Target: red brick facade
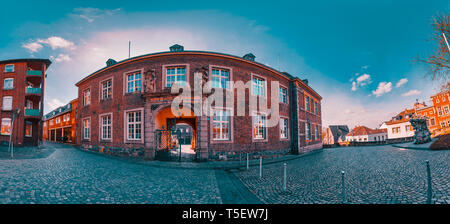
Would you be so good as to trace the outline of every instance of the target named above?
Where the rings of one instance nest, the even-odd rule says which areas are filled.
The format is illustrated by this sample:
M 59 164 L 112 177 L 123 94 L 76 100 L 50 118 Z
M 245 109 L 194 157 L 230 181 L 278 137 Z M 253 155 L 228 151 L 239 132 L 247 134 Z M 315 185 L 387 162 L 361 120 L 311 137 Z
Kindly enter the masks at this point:
M 6 145 L 10 138 L 12 132 L 12 141 L 15 146 L 32 145 L 37 145 L 42 138 L 42 124 L 44 93 L 45 73 L 48 67 L 52 63 L 47 59 L 17 59 L 11 60 L 0 61 L 0 73 L 2 77 L 0 84 L 1 93 L 0 100 L 0 108 L 2 128 L 0 136 L 0 142 Z M 12 122 L 13 112 L 15 116 L 14 122 Z
M 222 69 L 228 72 L 229 81 L 241 81 L 245 83 L 252 80 L 252 76 L 265 79 L 267 106 L 271 106 L 271 81 L 276 81 L 287 90 L 287 103 L 279 103 L 279 116 L 288 120 L 288 132 L 286 138 L 281 138 L 280 125 L 265 128 L 265 138 L 259 139 L 254 138 L 253 117 L 249 116 L 247 107 L 245 116 L 231 116 L 228 129 L 230 133 L 227 139 L 214 140 L 212 136 L 213 118 L 205 115 L 201 116 L 181 117 L 177 118 L 177 122 L 190 124 L 196 134 L 193 145 L 199 158 L 206 159 L 211 159 L 223 154 L 230 156 L 242 152 L 266 152 L 283 153 L 287 152 L 302 153 L 322 147 L 320 96 L 303 81 L 253 61 L 234 56 L 209 52 L 180 51 L 151 54 L 129 59 L 118 63 L 114 63 L 94 73 L 77 83 L 79 107 L 77 137 L 80 144 L 88 148 L 97 148 L 101 151 L 107 148 L 116 148 L 124 153 L 134 156 L 144 156 L 148 158 L 153 158 L 155 151 L 155 130 L 170 126 L 168 121 L 175 117 L 165 114 L 176 94 L 171 94 L 169 89 L 164 87 L 166 83 L 168 69 L 173 68 L 175 72 L 185 72 L 185 80 L 193 89 L 194 83 L 194 74 L 202 74 L 204 81 L 212 80 L 212 69 Z M 127 117 L 132 121 L 140 113 L 142 117 L 142 137 L 137 140 L 127 140 L 134 129 L 127 126 Z M 128 74 L 140 74 L 141 80 L 140 90 L 129 94 L 127 88 L 134 88 L 138 84 L 126 81 L 136 77 Z M 311 138 L 305 140 L 305 123 L 309 123 L 311 128 Z M 251 88 L 246 90 L 245 104 L 250 105 Z M 305 94 L 311 101 L 309 110 L 305 111 Z M 217 109 L 232 112 L 236 115 L 237 106 L 235 102 L 234 108 Z M 297 119 L 298 130 L 293 130 L 293 113 Z M 90 104 L 86 105 L 87 95 L 86 89 L 90 91 Z M 292 109 L 292 102 L 298 103 L 297 111 Z M 293 96 L 290 88 L 295 88 L 297 96 Z M 84 125 L 90 123 L 90 130 L 83 129 Z M 233 88 L 235 101 L 237 97 L 237 90 Z M 203 101 L 207 98 L 209 94 L 203 94 Z M 112 94 L 108 91 L 111 82 Z M 110 137 L 109 128 L 113 129 Z M 180 67 L 186 70 L 175 70 Z M 221 89 L 215 91 L 230 91 Z M 319 132 L 315 135 L 316 127 Z M 295 137 L 292 133 L 299 133 Z M 101 98 L 108 95 L 107 99 Z M 90 135 L 84 136 L 85 132 Z M 294 102 L 292 98 L 297 98 Z
M 44 116 L 43 129 L 43 140 L 46 141 L 57 142 L 61 142 L 73 144 L 77 144 L 76 129 L 77 131 L 77 119 L 78 99 L 74 99 L 68 104 L 64 106 L 58 108 L 49 113 Z

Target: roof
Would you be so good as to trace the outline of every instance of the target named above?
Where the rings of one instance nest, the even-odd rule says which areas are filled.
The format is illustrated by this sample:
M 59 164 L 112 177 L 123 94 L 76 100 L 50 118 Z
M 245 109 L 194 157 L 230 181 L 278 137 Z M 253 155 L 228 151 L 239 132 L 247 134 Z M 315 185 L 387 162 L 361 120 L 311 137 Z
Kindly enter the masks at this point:
M 70 112 L 72 109 L 72 104 L 73 100 L 69 103 L 63 106 L 59 107 L 56 109 L 55 109 L 49 113 L 48 112 L 45 116 L 44 114 L 43 120 L 45 121 L 60 115 Z
M 46 64 L 48 68 L 48 66 L 52 63 L 49 59 L 42 59 L 30 58 L 27 58 L 23 59 L 9 59 L 0 61 L 0 64 L 16 63 L 19 62 L 42 62 Z
M 177 52 L 169 51 L 161 52 L 147 54 L 134 57 L 120 61 L 113 65 L 104 67 L 94 72 L 80 80 L 74 85 L 78 86 L 85 81 L 96 75 L 110 70 L 118 67 L 127 63 L 146 59 L 150 58 L 166 56 L 195 54 L 198 55 L 208 55 L 222 57 L 236 60 L 254 65 L 270 71 L 274 73 L 279 75 L 279 76 L 289 80 L 296 80 L 309 90 L 316 95 L 321 99 L 323 98 L 319 94 L 306 84 L 298 78 L 292 76 L 285 72 L 281 72 L 273 68 L 258 62 L 250 60 L 244 59 L 244 58 L 229 54 L 215 52 L 205 51 L 175 51 Z
M 406 116 L 404 115 L 415 114 L 415 109 L 409 109 L 411 110 L 406 109 L 405 110 L 401 112 L 391 119 L 391 120 L 386 122 L 387 125 L 397 124 L 400 123 L 409 122 L 409 121 L 411 117 L 406 118 Z
M 352 131 L 347 134 L 347 136 L 356 136 L 367 135 L 383 133 L 387 133 L 387 129 L 371 129 L 365 126 L 356 126 Z
M 338 142 L 338 139 L 342 137 L 345 137 L 349 133 L 349 129 L 347 125 L 330 125 L 329 128 L 334 140 L 334 142 Z

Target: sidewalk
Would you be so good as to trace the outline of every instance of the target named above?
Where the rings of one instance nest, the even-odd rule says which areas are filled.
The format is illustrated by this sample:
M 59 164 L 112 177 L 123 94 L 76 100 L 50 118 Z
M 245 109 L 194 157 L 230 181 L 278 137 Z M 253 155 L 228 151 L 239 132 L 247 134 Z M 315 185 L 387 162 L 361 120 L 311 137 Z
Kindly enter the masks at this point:
M 405 143 L 399 144 L 393 144 L 392 146 L 394 147 L 407 149 L 422 150 L 431 150 L 430 148 L 431 144 L 435 142 L 437 139 L 435 138 L 431 140 L 433 141 L 423 144 L 415 144 L 412 142 Z
M 13 159 L 36 159 L 45 158 L 49 156 L 56 150 L 52 149 L 54 148 L 41 146 L 42 147 L 30 146 L 26 146 L 22 147 L 14 147 L 13 152 Z M 11 153 L 8 148 L 8 146 L 0 146 L 0 160 L 4 160 L 11 159 Z

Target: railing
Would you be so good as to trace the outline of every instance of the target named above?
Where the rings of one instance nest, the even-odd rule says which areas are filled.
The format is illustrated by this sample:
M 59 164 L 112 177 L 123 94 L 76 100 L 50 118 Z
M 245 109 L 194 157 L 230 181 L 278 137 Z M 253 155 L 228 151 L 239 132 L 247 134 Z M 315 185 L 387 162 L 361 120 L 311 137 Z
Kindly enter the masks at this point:
M 41 88 L 33 88 L 27 87 L 25 92 L 28 94 L 41 94 Z
M 42 71 L 38 70 L 28 70 L 26 73 L 27 76 L 42 76 Z
M 25 116 L 40 116 L 40 110 L 38 109 L 25 109 Z

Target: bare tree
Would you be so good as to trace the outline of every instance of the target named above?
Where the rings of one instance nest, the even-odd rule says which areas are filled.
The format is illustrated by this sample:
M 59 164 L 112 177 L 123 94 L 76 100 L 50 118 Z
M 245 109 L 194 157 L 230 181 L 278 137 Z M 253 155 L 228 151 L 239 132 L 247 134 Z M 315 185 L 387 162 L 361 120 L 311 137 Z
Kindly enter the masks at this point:
M 432 54 L 425 58 L 418 58 L 417 61 L 425 64 L 427 68 L 428 74 L 426 75 L 430 76 L 433 81 L 437 81 L 442 83 L 441 89 L 445 90 L 450 88 L 449 78 L 450 66 L 450 48 L 447 41 L 450 36 L 450 14 L 438 14 L 433 17 L 431 24 L 433 28 L 433 32 L 432 41 L 436 41 L 436 45 L 437 45 Z

